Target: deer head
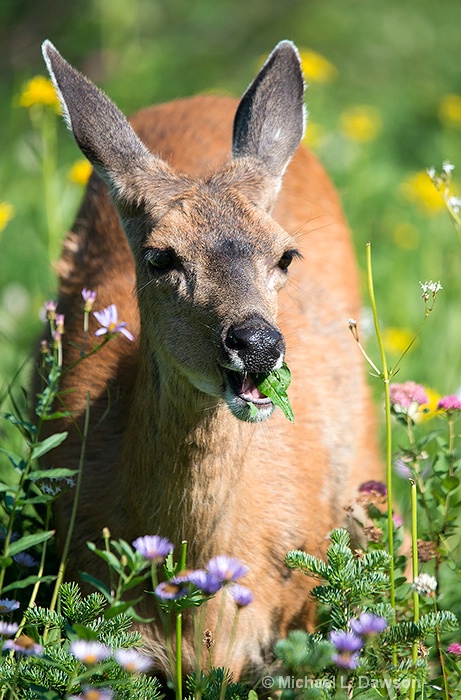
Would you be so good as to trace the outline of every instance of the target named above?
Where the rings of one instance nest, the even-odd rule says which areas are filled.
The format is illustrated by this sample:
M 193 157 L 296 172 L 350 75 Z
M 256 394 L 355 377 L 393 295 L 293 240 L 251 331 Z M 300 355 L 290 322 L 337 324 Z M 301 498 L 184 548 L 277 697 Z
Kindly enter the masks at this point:
M 235 116 L 231 154 L 223 168 L 197 180 L 175 171 L 168 164 L 146 148 L 117 107 L 96 86 L 67 63 L 48 40 L 42 45 L 45 60 L 61 101 L 66 122 L 82 152 L 107 185 L 135 259 L 141 325 L 141 353 L 146 363 L 151 361 L 166 383 L 172 374 L 205 395 L 225 400 L 235 417 L 245 421 L 262 421 L 272 413 L 273 403 L 256 388 L 254 375 L 281 367 L 286 345 L 276 321 L 278 291 L 286 281 L 290 262 L 299 255 L 293 239 L 269 215 L 280 188 L 284 171 L 300 143 L 304 129 L 303 82 L 297 50 L 289 41 L 279 43 L 241 99 Z

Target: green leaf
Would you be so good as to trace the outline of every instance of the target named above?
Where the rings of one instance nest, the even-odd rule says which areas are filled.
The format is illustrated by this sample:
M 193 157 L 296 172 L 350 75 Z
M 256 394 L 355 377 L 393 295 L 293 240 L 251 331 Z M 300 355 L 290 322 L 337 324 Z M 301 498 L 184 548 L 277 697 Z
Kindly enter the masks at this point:
M 109 601 L 111 598 L 111 592 L 108 586 L 106 586 L 103 582 L 96 578 L 86 572 L 80 572 L 80 578 L 84 581 L 91 584 L 95 588 L 102 593 Z
M 22 472 L 25 469 L 26 465 L 25 461 L 18 455 L 10 451 L 0 447 L 0 452 L 6 455 L 11 463 L 15 469 L 17 469 Z
M 2 588 L 2 592 L 4 593 L 11 590 L 26 588 L 28 586 L 34 584 L 39 581 L 42 583 L 49 583 L 56 580 L 56 576 L 49 575 L 47 576 L 38 576 L 34 575 L 28 577 L 24 579 L 18 580 Z
M 104 550 L 99 549 L 91 542 L 87 542 L 87 545 L 90 550 L 102 559 L 109 565 L 120 575 L 124 574 L 123 570 L 124 568 L 119 560 L 112 552 Z
M 71 627 L 67 629 L 69 637 L 73 637 L 73 633 L 75 633 L 76 638 L 81 639 L 88 641 L 98 641 L 98 636 L 96 632 L 90 628 L 82 624 L 78 623 L 74 623 Z
M 443 479 L 442 484 L 447 491 L 454 491 L 459 485 L 459 480 L 456 476 L 450 475 L 448 475 Z
M 291 380 L 291 373 L 286 363 L 283 363 L 281 368 L 268 373 L 258 374 L 255 378 L 256 385 L 262 394 L 270 398 L 275 405 L 281 408 L 286 418 L 294 423 L 294 415 L 286 392 Z
M 54 536 L 55 532 L 53 529 L 52 531 L 40 532 L 32 535 L 28 535 L 23 537 L 16 541 L 11 543 L 9 547 L 8 553 L 11 557 L 34 546 L 49 539 Z
M 47 453 L 61 444 L 68 436 L 68 432 L 63 432 L 61 433 L 57 433 L 34 445 L 32 452 L 32 459 L 38 459 Z
M 133 600 L 122 602 L 118 602 L 113 604 L 108 608 L 104 612 L 103 617 L 107 620 L 122 614 L 128 611 L 144 598 L 141 596 Z
M 72 477 L 78 473 L 78 469 L 60 468 L 51 469 L 35 470 L 29 474 L 29 479 L 33 481 L 44 478 L 49 479 L 62 479 Z

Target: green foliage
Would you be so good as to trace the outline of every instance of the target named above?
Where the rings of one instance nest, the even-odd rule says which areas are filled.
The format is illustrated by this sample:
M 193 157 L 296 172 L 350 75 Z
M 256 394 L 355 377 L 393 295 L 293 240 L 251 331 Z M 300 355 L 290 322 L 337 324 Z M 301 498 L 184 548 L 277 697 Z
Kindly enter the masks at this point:
M 237 683 L 233 681 L 232 673 L 226 669 L 219 667 L 212 667 L 208 673 L 200 672 L 200 674 L 191 673 L 187 680 L 187 688 L 190 694 L 190 700 L 201 697 L 204 700 L 248 700 L 249 696 L 249 691 L 248 687 L 242 683 Z
M 255 382 L 261 393 L 272 399 L 273 404 L 281 408 L 286 418 L 294 423 L 294 416 L 287 393 L 287 390 L 291 381 L 291 373 L 285 361 L 281 368 L 268 373 L 256 375 Z
M 37 652 L 30 655 L 4 656 L 0 669 L 0 689 L 14 689 L 14 697 L 26 700 L 30 698 L 62 698 L 80 691 L 83 686 L 94 684 L 113 688 L 117 698 L 130 699 L 140 698 L 139 692 L 147 700 L 156 700 L 161 696 L 158 680 L 141 675 L 134 676 L 124 669 L 113 659 L 87 666 L 76 658 L 69 650 L 70 643 L 78 639 L 84 639 L 101 643 L 113 650 L 140 646 L 141 636 L 137 633 L 129 631 L 132 624 L 132 618 L 122 614 L 106 619 L 103 614 L 108 604 L 100 593 L 96 593 L 83 598 L 76 583 L 61 585 L 61 613 L 41 607 L 29 608 L 25 614 L 25 628 L 31 637 L 44 645 L 44 653 Z
M 368 599 L 372 599 L 377 594 L 388 590 L 389 586 L 388 570 L 390 555 L 384 551 L 370 551 L 360 558 L 356 557 L 350 547 L 350 534 L 344 529 L 335 529 L 330 536 L 331 543 L 327 550 L 327 563 L 301 551 L 292 551 L 287 554 L 285 562 L 288 567 L 297 569 L 308 575 L 323 579 L 326 583 L 315 587 L 312 592 L 317 600 L 328 607 L 331 613 L 333 625 L 338 629 L 346 629 L 349 621 L 358 606 Z

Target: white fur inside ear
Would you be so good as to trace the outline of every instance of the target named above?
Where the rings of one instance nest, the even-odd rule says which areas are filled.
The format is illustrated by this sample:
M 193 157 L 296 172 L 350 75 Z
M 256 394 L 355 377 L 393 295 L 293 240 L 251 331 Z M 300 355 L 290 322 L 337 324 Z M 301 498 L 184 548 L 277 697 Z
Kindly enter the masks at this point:
M 57 95 L 62 107 L 63 116 L 68 129 L 73 132 L 72 124 L 69 112 L 66 104 L 56 79 L 52 65 L 50 55 L 53 51 L 59 53 L 52 43 L 48 40 L 45 40 L 42 45 L 42 54 L 51 79 L 54 85 Z

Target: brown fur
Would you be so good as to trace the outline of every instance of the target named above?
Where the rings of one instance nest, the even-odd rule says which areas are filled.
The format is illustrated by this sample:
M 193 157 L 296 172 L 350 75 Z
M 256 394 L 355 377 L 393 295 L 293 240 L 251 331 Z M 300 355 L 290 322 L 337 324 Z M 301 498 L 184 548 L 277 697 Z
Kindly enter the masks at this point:
M 130 542 L 139 535 L 160 534 L 177 543 L 188 540 L 188 567 L 202 567 L 213 554 L 234 555 L 251 567 L 244 582 L 255 592 L 255 602 L 242 612 L 230 667 L 238 675 L 269 662 L 273 642 L 292 628 L 314 622 L 309 579 L 284 567 L 284 555 L 296 547 L 323 556 L 328 532 L 345 521 L 344 506 L 353 500 L 359 483 L 380 476 L 373 415 L 360 356 L 345 321 L 359 315 L 358 277 L 353 248 L 336 193 L 318 160 L 301 145 L 287 168 L 271 217 L 265 210 L 277 187 L 272 176 L 263 178 L 249 157 L 229 160 L 233 119 L 238 102 L 223 97 L 197 97 L 144 109 L 130 123 L 145 145 L 180 175 L 170 180 L 167 206 L 156 196 L 164 177 L 145 169 L 129 177 L 119 173 L 119 213 L 135 219 L 139 208 L 154 224 L 146 238 L 130 243 L 134 252 L 152 246 L 174 248 L 193 267 L 192 290 L 176 279 L 174 290 L 146 281 L 138 259 L 138 282 L 132 253 L 104 183 L 93 174 L 78 217 L 66 241 L 59 266 L 60 288 L 59 309 L 66 317 L 64 365 L 76 360 L 82 335 L 82 287 L 97 290 L 97 310 L 113 302 L 137 339 L 132 344 L 121 335 L 63 377 L 62 388 L 74 390 L 63 398 L 81 427 L 88 390 L 91 395 L 91 419 L 80 502 L 68 573 L 77 577 L 80 569 L 104 578 L 106 566 L 85 547 L 86 540 L 99 541 L 103 526 Z M 287 344 L 286 357 L 293 376 L 289 393 L 296 421 L 292 426 L 278 409 L 266 422 L 239 422 L 222 399 L 195 388 L 190 377 L 204 377 L 214 386 L 220 382 L 222 326 L 245 318 L 255 310 L 279 325 Z M 207 612 L 206 626 L 217 634 L 214 663 L 223 664 L 234 612 L 228 603 L 221 630 L 215 629 L 220 595 Z M 77 465 L 82 441 L 69 419 L 58 428 L 70 430 L 69 438 L 52 455 L 52 465 L 72 467 Z M 147 646 L 161 665 L 165 645 L 160 627 L 154 623 L 143 628 Z M 298 247 L 304 259 L 294 261 L 285 280 L 279 272 L 268 272 L 286 247 Z M 57 501 L 56 518 L 60 541 L 66 534 L 73 493 Z M 186 659 L 192 663 L 193 635 L 186 622 Z M 155 615 L 153 599 L 148 596 L 139 611 L 149 616 Z M 234 244 L 242 245 L 237 255 L 228 249 Z M 90 336 L 98 326 L 92 318 Z

